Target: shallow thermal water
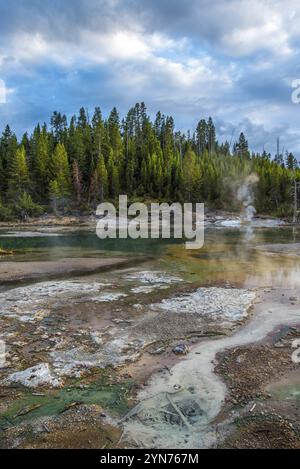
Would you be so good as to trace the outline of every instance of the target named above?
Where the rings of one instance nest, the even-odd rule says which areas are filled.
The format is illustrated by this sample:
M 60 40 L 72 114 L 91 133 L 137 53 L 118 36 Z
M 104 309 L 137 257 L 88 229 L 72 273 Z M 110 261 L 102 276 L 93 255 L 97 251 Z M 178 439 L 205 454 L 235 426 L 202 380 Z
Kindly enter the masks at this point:
M 292 325 L 298 324 L 300 320 L 300 314 L 298 306 L 292 308 L 287 312 L 280 303 L 280 298 L 274 294 L 271 302 L 261 305 L 256 315 L 233 335 L 225 338 L 207 340 L 195 347 L 189 355 L 173 367 L 170 374 L 158 374 L 152 377 L 149 384 L 138 396 L 142 403 L 142 407 L 139 414 L 142 419 L 136 420 L 129 420 L 125 425 L 128 437 L 137 439 L 142 446 L 153 447 L 153 443 L 160 448 L 200 448 L 212 446 L 216 441 L 216 433 L 214 427 L 209 425 L 220 411 L 226 395 L 226 387 L 222 380 L 214 373 L 216 355 L 225 349 L 237 347 L 261 341 L 276 327 L 282 323 Z M 166 396 L 173 396 L 173 401 L 181 410 L 187 403 L 194 408 L 200 408 L 201 412 L 190 429 L 179 425 L 171 425 L 163 419 L 157 417 L 158 409 L 164 409 Z M 177 388 L 178 392 L 174 393 Z

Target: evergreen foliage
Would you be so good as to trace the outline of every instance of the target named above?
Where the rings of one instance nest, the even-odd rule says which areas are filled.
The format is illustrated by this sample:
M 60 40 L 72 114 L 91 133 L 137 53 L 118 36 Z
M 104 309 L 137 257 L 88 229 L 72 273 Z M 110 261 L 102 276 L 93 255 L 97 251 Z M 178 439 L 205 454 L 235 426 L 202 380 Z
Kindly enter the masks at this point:
M 128 113 L 122 121 L 115 107 L 105 121 L 98 106 L 91 119 L 85 109 L 81 108 L 78 116 L 73 116 L 68 124 L 66 116 L 55 111 L 50 120 L 50 127 L 37 125 L 30 136 L 26 133 L 20 141 L 7 125 L 0 139 L 0 219 L 10 219 L 15 216 L 32 216 L 51 209 L 57 213 L 93 211 L 99 203 L 105 200 L 116 200 L 119 194 L 127 194 L 130 199 L 193 202 L 205 202 L 212 208 L 221 208 L 229 210 L 239 210 L 235 192 L 236 185 L 251 173 L 256 173 L 259 179 L 255 187 L 255 206 L 259 212 L 277 215 L 288 215 L 292 209 L 294 179 L 300 180 L 300 172 L 297 161 L 293 154 L 277 155 L 274 159 L 264 151 L 260 154 L 251 153 L 246 136 L 241 132 L 239 139 L 232 146 L 227 142 L 220 144 L 217 140 L 215 127 L 212 118 L 200 120 L 193 134 L 175 131 L 174 119 L 158 112 L 153 123 L 149 117 L 144 103 L 137 103 Z

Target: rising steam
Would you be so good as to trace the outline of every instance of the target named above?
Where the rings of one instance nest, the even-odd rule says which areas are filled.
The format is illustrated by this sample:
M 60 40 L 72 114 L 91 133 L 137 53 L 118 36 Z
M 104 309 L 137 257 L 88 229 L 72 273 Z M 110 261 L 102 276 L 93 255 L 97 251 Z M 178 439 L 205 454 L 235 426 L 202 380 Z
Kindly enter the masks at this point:
M 256 210 L 254 206 L 254 195 L 253 190 L 254 186 L 259 180 L 258 176 L 254 173 L 253 173 L 246 177 L 242 184 L 238 187 L 237 194 L 237 199 L 243 206 L 242 219 L 247 222 L 252 221 L 256 213 Z

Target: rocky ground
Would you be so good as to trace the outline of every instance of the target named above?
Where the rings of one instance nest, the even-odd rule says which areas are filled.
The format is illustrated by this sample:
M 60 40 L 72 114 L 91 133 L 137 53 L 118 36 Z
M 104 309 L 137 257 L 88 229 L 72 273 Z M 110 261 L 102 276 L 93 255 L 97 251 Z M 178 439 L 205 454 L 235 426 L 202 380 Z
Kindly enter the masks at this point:
M 96 220 L 97 220 L 94 214 L 88 215 L 64 215 L 56 216 L 52 214 L 46 214 L 37 218 L 29 218 L 26 220 L 18 220 L 7 222 L 0 222 L 0 228 L 16 228 L 16 229 L 29 227 L 45 228 L 47 227 L 64 228 L 62 229 L 83 227 L 87 228 L 91 227 L 95 228 Z M 240 220 L 240 216 L 239 212 L 234 212 L 226 210 L 212 210 L 206 209 L 205 214 L 205 221 L 208 223 L 214 223 L 221 224 L 225 222 L 224 226 L 226 226 L 226 221 L 233 221 L 233 226 L 236 221 Z M 263 215 L 258 215 L 256 221 L 259 223 L 266 223 L 271 226 L 273 221 L 276 225 L 280 225 L 280 220 L 276 218 Z
M 299 406 L 300 386 L 299 365 L 291 359 L 296 340 L 300 339 L 299 302 L 295 288 L 286 294 L 283 289 L 249 289 L 233 287 L 229 285 L 201 286 L 186 280 L 184 276 L 148 269 L 142 265 L 131 268 L 126 259 L 115 259 L 116 264 L 110 264 L 108 258 L 104 273 L 94 265 L 95 271 L 84 276 L 10 285 L 0 291 L 0 334 L 6 345 L 6 361 L 0 372 L 0 448 L 64 448 L 175 447 L 179 441 L 183 448 L 215 446 L 233 448 L 299 447 Z M 6 262 L 8 271 L 15 263 Z M 33 270 L 37 267 L 33 264 L 27 268 Z
M 300 338 L 300 327 L 286 327 L 282 326 L 271 334 L 260 344 L 236 348 L 218 355 L 218 364 L 215 370 L 227 384 L 228 394 L 226 398 L 226 403 L 218 419 L 226 423 L 222 425 L 224 433 L 229 433 L 219 447 L 234 448 L 300 448 L 300 410 L 299 399 L 300 381 L 299 364 L 294 363 L 291 358 L 294 341 Z M 280 395 L 275 392 L 279 385 L 282 391 Z
M 0 227 L 18 228 L 31 227 L 62 227 L 64 228 L 69 226 L 73 227 L 84 226 L 89 226 L 95 222 L 94 216 L 61 216 L 49 215 L 45 215 L 37 218 L 29 218 L 23 221 L 17 220 L 9 222 L 0 222 Z
M 114 447 L 124 442 L 118 443 L 122 426 L 115 423 L 131 408 L 138 387 L 145 385 L 149 377 L 156 371 L 166 373 L 200 338 L 228 334 L 245 319 L 254 294 L 248 290 L 219 287 L 209 289 L 184 282 L 182 278 L 162 272 L 129 268 L 86 277 L 79 277 L 72 280 L 54 280 L 13 287 L 0 293 L 1 308 L 0 317 L 1 338 L 6 342 L 6 362 L 0 373 L 0 386 L 1 402 L 0 425 L 2 429 L 0 440 L 2 447 L 65 447 L 71 446 L 72 435 L 68 433 L 68 418 L 75 418 L 74 433 L 78 430 L 78 434 L 87 429 L 83 438 L 76 437 L 73 445 L 92 447 L 101 444 Z

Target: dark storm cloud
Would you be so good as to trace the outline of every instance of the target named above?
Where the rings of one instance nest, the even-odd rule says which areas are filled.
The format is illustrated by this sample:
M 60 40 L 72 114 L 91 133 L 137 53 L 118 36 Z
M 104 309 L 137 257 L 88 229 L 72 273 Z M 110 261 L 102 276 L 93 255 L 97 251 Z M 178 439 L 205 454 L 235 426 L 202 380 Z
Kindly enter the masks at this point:
M 1 13 L 0 18 L 0 36 L 5 39 L 9 35 L 15 32 L 41 32 L 51 39 L 64 39 L 70 41 L 76 41 L 76 35 L 83 29 L 87 29 L 92 31 L 105 30 L 109 28 L 117 28 L 126 18 L 130 16 L 130 10 L 127 9 L 127 5 L 131 5 L 132 1 L 106 0 L 18 0 L 12 0 L 9 2 L 2 0 L 0 2 Z

